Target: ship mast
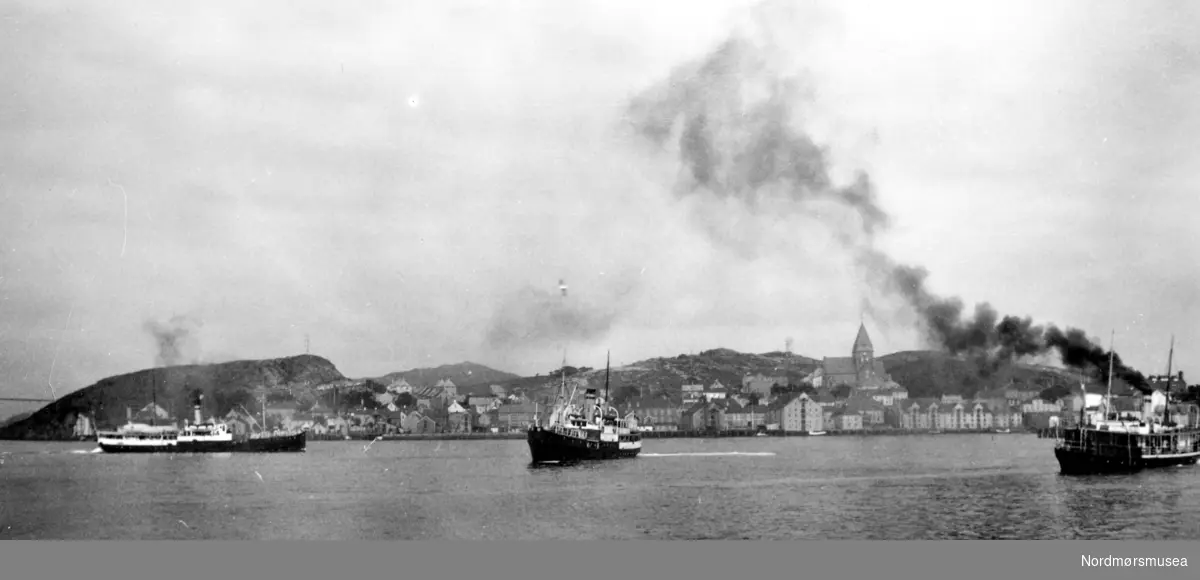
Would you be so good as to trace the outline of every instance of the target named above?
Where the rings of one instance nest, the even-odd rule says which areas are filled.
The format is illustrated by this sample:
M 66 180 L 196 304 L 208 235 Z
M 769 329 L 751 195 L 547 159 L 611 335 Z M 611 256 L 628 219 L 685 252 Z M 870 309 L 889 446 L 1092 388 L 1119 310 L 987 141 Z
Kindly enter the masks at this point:
M 1083 428 L 1086 424 L 1087 400 L 1086 394 L 1087 396 L 1086 386 L 1082 378 L 1082 371 L 1077 368 L 1077 374 L 1079 378 L 1079 381 L 1083 398 L 1080 411 L 1080 428 Z
M 1163 426 L 1170 426 L 1170 390 L 1172 379 L 1173 348 L 1174 338 L 1172 333 L 1171 340 L 1171 344 L 1169 353 L 1167 375 L 1167 383 L 1165 395 L 1164 415 Z
M 1113 367 L 1114 356 L 1115 330 L 1114 328 L 1110 337 L 1110 352 L 1108 374 L 1106 399 L 1105 402 L 1105 413 L 1107 419 L 1111 413 L 1112 404 L 1111 403 L 1111 394 Z
M 560 389 L 558 395 L 558 400 L 551 418 L 551 423 L 556 424 L 565 422 L 569 400 L 565 400 L 566 388 L 565 371 L 566 367 L 567 345 L 564 339 L 563 350 L 562 365 L 560 371 Z M 567 296 L 567 286 L 564 279 L 560 279 L 559 284 L 561 301 L 560 302 L 564 309 Z
M 564 349 L 560 373 L 561 379 L 559 397 L 560 403 L 564 403 L 563 399 L 566 392 L 565 370 L 566 366 L 566 348 L 564 345 Z
M 606 368 L 605 383 L 604 406 L 611 407 L 609 400 L 609 377 L 610 369 L 611 353 L 610 351 L 606 353 Z M 602 416 L 607 415 L 607 409 L 602 412 Z
M 156 381 L 154 380 L 154 376 L 152 373 L 151 378 L 152 405 L 151 408 L 151 426 L 156 426 L 157 405 L 156 402 Z

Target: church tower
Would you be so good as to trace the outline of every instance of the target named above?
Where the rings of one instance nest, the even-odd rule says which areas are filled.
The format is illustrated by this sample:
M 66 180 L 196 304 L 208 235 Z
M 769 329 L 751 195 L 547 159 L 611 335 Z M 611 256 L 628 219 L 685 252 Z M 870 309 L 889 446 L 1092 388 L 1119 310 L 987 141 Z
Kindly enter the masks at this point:
M 864 324 L 860 323 L 860 327 L 852 349 L 852 358 L 856 371 L 858 387 L 873 375 L 874 363 L 873 347 Z

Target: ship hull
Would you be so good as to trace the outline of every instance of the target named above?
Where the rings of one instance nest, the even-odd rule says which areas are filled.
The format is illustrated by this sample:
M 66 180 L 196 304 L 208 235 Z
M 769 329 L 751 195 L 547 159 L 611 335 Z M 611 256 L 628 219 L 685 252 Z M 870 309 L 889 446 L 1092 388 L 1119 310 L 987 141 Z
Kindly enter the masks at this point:
M 1180 466 L 1195 465 L 1200 457 L 1200 453 L 1194 453 L 1140 457 L 1108 457 L 1072 450 L 1059 448 L 1054 451 L 1060 466 L 1060 472 L 1065 475 L 1090 475 L 1132 473 L 1144 470 Z
M 635 457 L 641 452 L 641 440 L 623 445 L 619 442 L 607 442 L 568 437 L 555 432 L 535 427 L 528 432 L 527 439 L 533 463 L 561 463 L 581 461 L 622 459 Z
M 1145 469 L 1195 465 L 1200 458 L 1200 454 L 1189 454 L 1187 455 L 1182 455 L 1162 457 L 1151 457 L 1143 459 Z
M 1123 458 L 1106 457 L 1073 450 L 1059 448 L 1054 451 L 1060 466 L 1060 473 L 1067 475 L 1084 475 L 1130 473 L 1139 471 L 1143 468 L 1140 461 Z
M 307 439 L 304 433 L 263 438 L 228 441 L 181 441 L 171 445 L 124 445 L 117 443 L 99 442 L 102 452 L 119 454 L 138 453 L 226 453 L 230 452 L 253 453 L 280 453 L 305 451 Z
M 157 445 L 153 446 L 147 445 L 125 445 L 117 443 L 111 443 L 99 442 L 99 446 L 103 452 L 117 454 L 143 454 L 166 453 L 172 453 L 176 452 L 176 445 Z
M 307 437 L 303 432 L 291 435 L 278 436 L 255 439 L 242 439 L 230 441 L 180 441 L 174 451 L 180 453 L 220 453 L 231 452 L 254 453 L 273 453 L 302 452 L 306 450 Z

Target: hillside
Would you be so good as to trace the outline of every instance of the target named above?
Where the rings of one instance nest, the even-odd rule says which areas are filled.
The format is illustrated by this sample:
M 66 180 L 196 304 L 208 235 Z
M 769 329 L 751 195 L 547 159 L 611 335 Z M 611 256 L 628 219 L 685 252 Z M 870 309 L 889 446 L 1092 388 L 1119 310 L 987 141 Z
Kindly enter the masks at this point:
M 678 403 L 683 383 L 694 381 L 708 385 L 717 380 L 728 386 L 740 385 L 743 375 L 761 373 L 768 376 L 781 376 L 786 368 L 791 383 L 796 383 L 817 368 L 821 362 L 807 357 L 776 352 L 761 354 L 744 353 L 721 348 L 697 354 L 649 359 L 612 369 L 610 382 L 614 400 L 618 403 L 635 396 L 663 399 Z M 939 397 L 944 394 L 958 394 L 968 398 L 980 391 L 1012 384 L 1042 390 L 1053 387 L 1062 392 L 1077 389 L 1078 377 L 1075 371 L 1031 364 L 1011 363 L 988 367 L 976 360 L 930 351 L 905 351 L 878 357 L 896 382 L 907 388 L 911 397 Z M 550 401 L 561 382 L 560 376 L 556 373 L 502 382 L 510 391 L 522 393 L 542 402 Z M 605 373 L 603 368 L 577 373 L 569 378 L 581 381 L 581 389 L 588 386 L 603 390 Z M 1114 383 L 1114 394 L 1132 393 L 1133 388 L 1118 379 Z M 1099 392 L 1100 386 L 1089 380 L 1089 391 Z
M 945 353 L 928 351 L 903 351 L 879 357 L 892 379 L 908 390 L 910 398 L 925 397 L 937 397 L 943 394 L 959 394 L 969 398 L 979 391 L 1013 384 L 1041 389 L 1057 387 L 1056 392 L 1078 388 L 1079 378 L 1075 371 L 1039 365 L 1016 363 L 1002 364 L 992 370 L 976 359 L 954 357 Z M 1121 395 L 1135 390 L 1118 378 L 1114 382 L 1114 393 Z
M 191 393 L 197 389 L 204 394 L 203 410 L 206 416 L 226 413 L 237 404 L 254 405 L 254 392 L 280 394 L 287 397 L 313 392 L 318 385 L 347 381 L 331 362 L 319 356 L 302 355 L 268 360 L 249 360 L 207 365 L 186 365 L 149 369 L 107 378 L 69 394 L 35 412 L 31 416 L 0 428 L 0 439 L 55 439 L 71 437 L 76 416 L 81 413 L 92 414 L 100 428 L 112 427 L 125 422 L 127 407 L 135 413 L 153 400 L 176 417 L 190 417 L 192 412 Z
M 31 411 L 29 412 L 23 412 L 15 414 L 0 420 L 0 429 L 8 425 L 13 424 L 26 418 L 32 415 L 34 413 Z
M 63 439 L 71 436 L 76 417 L 82 413 L 94 416 L 99 428 L 111 428 L 126 421 L 126 408 L 136 412 L 154 400 L 176 418 L 191 417 L 192 392 L 198 390 L 204 394 L 203 409 L 205 416 L 222 415 L 239 405 L 254 408 L 263 394 L 269 402 L 293 401 L 305 409 L 319 402 L 329 407 L 374 406 L 373 392 L 382 392 L 385 385 L 401 376 L 415 386 L 430 385 L 445 377 L 458 384 L 460 395 L 486 391 L 494 383 L 539 402 L 550 402 L 563 379 L 557 370 L 525 378 L 468 362 L 394 373 L 375 379 L 346 379 L 330 361 L 319 356 L 305 355 L 268 360 L 250 360 L 208 365 L 188 365 L 149 369 L 108 378 L 67 395 L 28 416 L 14 418 L 0 427 L 0 439 Z M 818 367 L 819 361 L 807 357 L 778 352 L 755 354 L 719 348 L 693 355 L 653 358 L 611 369 L 610 389 L 613 400 L 618 403 L 636 397 L 663 399 L 680 404 L 681 386 L 689 382 L 710 385 L 715 381 L 737 387 L 745 375 L 787 376 L 794 385 Z M 1072 370 L 1018 363 L 988 367 L 976 360 L 927 351 L 905 351 L 878 357 L 894 380 L 908 389 L 911 398 L 959 394 L 968 397 L 986 389 L 1013 384 L 1064 393 L 1077 390 L 1078 375 Z M 590 387 L 604 389 L 605 369 L 568 369 L 569 380 L 581 390 Z M 1119 380 L 1114 382 L 1114 394 L 1130 393 L 1135 389 Z M 1104 386 L 1090 380 L 1088 391 L 1101 392 Z
M 762 354 L 742 353 L 729 349 L 719 348 L 692 355 L 683 355 L 650 359 L 611 369 L 610 387 L 614 401 L 620 402 L 635 396 L 664 399 L 679 403 L 682 384 L 695 382 L 710 385 L 716 380 L 727 386 L 740 386 L 744 375 L 761 373 L 768 376 L 781 376 L 786 372 L 792 382 L 797 382 L 816 368 L 817 361 L 807 357 L 778 352 Z M 562 381 L 557 373 L 516 379 L 501 383 L 511 391 L 522 393 L 536 400 L 549 401 Z M 604 389 L 605 369 L 599 368 L 577 373 L 569 378 L 585 381 L 588 387 Z
M 421 368 L 389 373 L 373 380 L 384 384 L 388 384 L 402 378 L 413 386 L 430 386 L 443 379 L 450 379 L 456 386 L 465 387 L 480 385 L 500 384 L 520 377 L 514 374 L 496 370 L 486 366 L 470 362 L 463 362 L 454 364 L 443 365 L 433 368 Z

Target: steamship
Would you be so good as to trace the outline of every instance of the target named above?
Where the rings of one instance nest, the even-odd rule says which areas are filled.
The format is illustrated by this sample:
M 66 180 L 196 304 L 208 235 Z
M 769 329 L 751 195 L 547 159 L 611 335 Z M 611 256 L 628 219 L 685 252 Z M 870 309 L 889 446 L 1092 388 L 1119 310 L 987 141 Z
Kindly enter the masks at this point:
M 566 392 L 565 363 L 564 359 L 562 382 L 555 406 L 550 414 L 546 425 L 542 426 L 535 413 L 535 423 L 528 429 L 527 438 L 533 463 L 563 463 L 587 460 L 603 460 L 636 457 L 641 450 L 643 437 L 638 429 L 630 427 L 608 403 L 610 364 L 606 361 L 605 390 L 605 399 L 598 401 L 596 389 L 587 388 L 582 408 L 573 404 L 577 387 L 573 387 L 569 397 Z
M 1156 415 L 1147 396 L 1142 418 L 1122 417 L 1112 411 L 1111 392 L 1113 357 L 1111 346 L 1107 394 L 1101 412 L 1088 414 L 1085 391 L 1078 426 L 1062 429 L 1055 442 L 1055 453 L 1062 474 L 1075 475 L 1137 472 L 1145 469 L 1194 465 L 1200 457 L 1200 428 L 1194 425 L 1181 426 L 1172 421 L 1170 407 L 1170 386 L 1174 379 L 1172 375 L 1173 341 L 1172 337 L 1166 380 L 1166 403 L 1161 417 Z M 1183 373 L 1179 372 L 1178 381 L 1183 382 Z
M 214 453 L 237 452 L 302 452 L 306 450 L 306 433 L 302 431 L 280 432 L 268 432 L 265 428 L 245 435 L 236 435 L 228 423 L 211 419 L 203 420 L 201 409 L 202 393 L 194 402 L 194 423 L 180 429 L 172 425 L 160 426 L 130 422 L 114 431 L 97 433 L 98 444 L 103 451 L 109 453 Z

